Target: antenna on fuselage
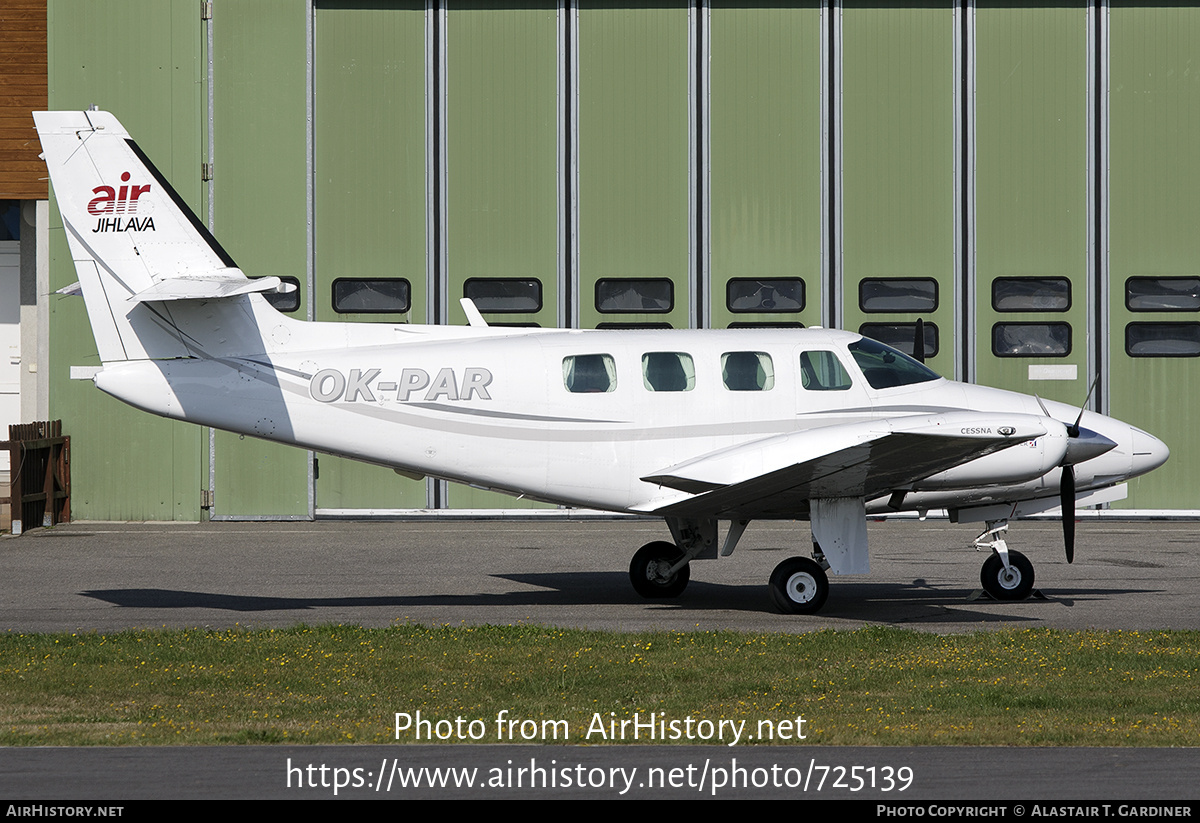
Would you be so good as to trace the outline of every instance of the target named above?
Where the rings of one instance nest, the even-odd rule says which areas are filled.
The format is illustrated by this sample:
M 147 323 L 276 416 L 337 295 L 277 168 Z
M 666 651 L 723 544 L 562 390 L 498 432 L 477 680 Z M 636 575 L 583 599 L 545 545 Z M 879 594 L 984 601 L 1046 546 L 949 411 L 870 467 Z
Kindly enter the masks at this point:
M 488 327 L 488 324 L 471 299 L 465 297 L 460 299 L 460 304 L 464 311 L 467 317 L 469 326 L 474 327 Z

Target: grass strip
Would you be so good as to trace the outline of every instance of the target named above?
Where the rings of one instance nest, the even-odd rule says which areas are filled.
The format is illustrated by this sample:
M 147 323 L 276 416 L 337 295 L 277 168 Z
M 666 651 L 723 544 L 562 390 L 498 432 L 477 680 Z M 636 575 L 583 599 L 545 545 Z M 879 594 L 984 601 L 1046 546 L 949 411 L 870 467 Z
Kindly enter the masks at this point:
M 684 734 L 744 721 L 742 746 L 772 729 L 806 745 L 1194 746 L 1200 738 L 1200 632 L 1010 630 L 949 636 L 886 628 L 794 634 L 711 632 L 618 633 L 525 626 L 436 627 L 405 625 L 380 630 L 349 626 L 301 626 L 284 630 L 170 630 L 97 634 L 0 634 L 0 744 L 9 746 L 273 743 L 416 742 L 413 726 L 396 738 L 396 712 L 430 721 L 421 736 L 453 742 L 706 742 Z M 666 739 L 626 726 L 623 735 L 608 734 L 634 718 L 660 723 Z

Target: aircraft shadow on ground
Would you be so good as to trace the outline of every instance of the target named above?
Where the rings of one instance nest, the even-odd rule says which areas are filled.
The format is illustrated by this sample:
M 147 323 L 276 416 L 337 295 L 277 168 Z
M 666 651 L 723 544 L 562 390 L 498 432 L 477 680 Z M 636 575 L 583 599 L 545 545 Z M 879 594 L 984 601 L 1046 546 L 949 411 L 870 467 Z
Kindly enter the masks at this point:
M 773 611 L 765 586 L 721 584 L 693 581 L 683 595 L 676 599 L 644 600 L 630 590 L 626 574 L 611 572 L 568 572 L 495 575 L 491 577 L 520 584 L 523 589 L 498 593 L 398 595 L 343 597 L 286 597 L 148 588 L 88 590 L 79 594 L 128 609 L 202 609 L 241 612 L 311 611 L 325 609 L 444 607 L 509 607 L 638 606 L 680 612 L 735 612 L 758 613 Z M 843 582 L 833 587 L 829 601 L 817 617 L 892 623 L 910 623 L 924 619 L 969 623 L 1040 621 L 1046 617 L 1045 607 L 1071 607 L 1080 602 L 1149 593 L 1142 589 L 1090 588 L 1048 593 L 1022 602 L 1000 603 L 963 588 L 933 588 L 920 578 L 908 583 L 884 582 Z M 1002 606 L 1002 614 L 992 611 Z

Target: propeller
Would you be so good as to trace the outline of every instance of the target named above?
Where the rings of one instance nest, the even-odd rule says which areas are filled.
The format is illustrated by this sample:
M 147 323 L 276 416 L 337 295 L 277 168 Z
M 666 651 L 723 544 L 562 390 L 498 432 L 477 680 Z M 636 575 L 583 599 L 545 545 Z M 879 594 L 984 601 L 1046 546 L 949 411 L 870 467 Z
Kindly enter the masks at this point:
M 1061 475 L 1059 492 L 1065 551 L 1067 562 L 1072 563 L 1074 558 L 1076 483 L 1074 465 L 1102 454 L 1115 447 L 1114 441 L 1096 432 L 1081 427 L 1082 416 L 1096 385 L 1098 375 L 1092 382 L 1086 397 L 1074 422 L 1066 425 L 1067 449 L 1061 464 Z M 1044 414 L 1053 419 L 1039 396 L 1035 396 Z

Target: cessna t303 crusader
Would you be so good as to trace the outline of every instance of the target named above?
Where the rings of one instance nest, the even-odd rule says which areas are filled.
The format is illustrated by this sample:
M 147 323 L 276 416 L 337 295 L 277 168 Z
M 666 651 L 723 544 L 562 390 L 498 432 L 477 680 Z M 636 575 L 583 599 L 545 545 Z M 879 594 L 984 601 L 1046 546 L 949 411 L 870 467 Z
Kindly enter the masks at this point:
M 614 331 L 492 328 L 466 300 L 467 327 L 303 322 L 275 311 L 262 294 L 293 289 L 275 277 L 247 279 L 111 114 L 103 112 L 52 112 L 34 114 L 79 281 L 86 307 L 103 366 L 93 380 L 103 392 L 154 414 L 388 466 L 405 475 L 437 477 L 566 505 L 664 517 L 675 542 L 652 542 L 635 553 L 629 570 L 634 588 L 645 597 L 673 597 L 685 590 L 691 561 L 731 554 L 751 519 L 810 519 L 814 556 L 785 559 L 770 576 L 770 594 L 782 612 L 815 613 L 828 596 L 827 574 L 868 573 L 867 515 L 947 508 L 953 520 L 987 523 L 976 544 L 992 550 L 980 573 L 982 585 L 995 599 L 1022 599 L 1033 590 L 1034 567 L 1004 541 L 1008 518 L 1062 507 L 1067 560 L 1073 557 L 1075 507 L 1121 499 L 1124 481 L 1164 464 L 1169 450 L 1160 440 L 1121 421 L 1032 396 L 944 380 L 916 359 L 858 334 L 821 329 Z

